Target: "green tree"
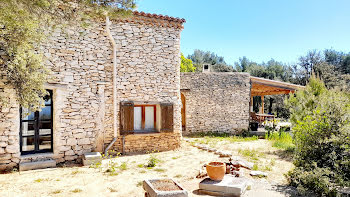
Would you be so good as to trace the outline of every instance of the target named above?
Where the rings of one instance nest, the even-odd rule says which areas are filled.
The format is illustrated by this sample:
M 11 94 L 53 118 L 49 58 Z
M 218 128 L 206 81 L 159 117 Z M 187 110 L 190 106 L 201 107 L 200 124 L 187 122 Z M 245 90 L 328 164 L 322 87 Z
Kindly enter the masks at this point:
M 291 113 L 291 121 L 293 125 L 293 129 L 295 148 L 295 154 L 294 159 L 295 169 L 289 173 L 289 178 L 290 184 L 297 187 L 300 192 L 304 194 L 308 191 L 321 195 L 331 196 L 335 195 L 337 186 L 350 186 L 350 116 L 350 99 L 348 95 L 336 90 L 328 90 L 322 81 L 312 76 L 309 82 L 305 89 L 297 92 L 285 102 L 290 109 Z
M 207 51 L 207 52 L 197 49 L 195 49 L 193 54 L 189 55 L 187 58 L 192 60 L 192 61 L 194 65 L 197 69 L 196 70 L 197 72 L 201 72 L 203 67 L 203 64 L 208 64 L 212 65 L 212 69 L 217 72 L 234 72 L 235 70 L 232 66 L 227 64 L 224 59 L 224 57 L 216 55 L 215 53 Z
M 241 59 L 240 57 L 238 62 L 235 62 L 235 67 L 237 71 L 242 72 L 247 72 L 249 67 L 252 65 L 250 64 L 254 64 L 255 65 L 256 63 L 250 61 L 247 57 L 243 56 Z
M 122 16 L 130 14 L 130 9 L 135 7 L 134 0 L 79 0 L 74 2 L 61 0 L 2 0 L 0 3 L 0 75 L 5 83 L 16 90 L 16 97 L 20 105 L 33 111 L 40 109 L 43 102 L 42 97 L 47 94 L 44 85 L 48 78 L 49 72 L 43 64 L 43 57 L 40 52 L 39 47 L 47 35 L 43 32 L 50 26 L 64 22 L 70 22 L 68 20 L 74 20 L 83 22 L 86 18 L 93 17 L 104 16 L 106 13 L 112 16 Z
M 197 67 L 194 67 L 191 59 L 189 59 L 185 58 L 183 54 L 181 52 L 181 59 L 180 72 L 195 72 L 196 68 Z

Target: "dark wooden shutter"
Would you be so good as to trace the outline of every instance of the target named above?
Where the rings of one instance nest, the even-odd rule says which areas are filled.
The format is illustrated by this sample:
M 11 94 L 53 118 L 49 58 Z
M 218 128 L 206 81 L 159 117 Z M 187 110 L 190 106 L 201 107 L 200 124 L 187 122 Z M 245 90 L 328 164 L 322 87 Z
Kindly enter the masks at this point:
M 121 102 L 120 107 L 121 105 L 120 114 L 120 131 L 121 135 L 130 134 L 132 134 L 134 130 L 134 104 L 135 103 L 127 101 L 129 102 Z
M 173 120 L 174 115 L 173 104 L 171 103 L 162 103 L 160 104 L 161 110 L 161 132 L 173 132 Z

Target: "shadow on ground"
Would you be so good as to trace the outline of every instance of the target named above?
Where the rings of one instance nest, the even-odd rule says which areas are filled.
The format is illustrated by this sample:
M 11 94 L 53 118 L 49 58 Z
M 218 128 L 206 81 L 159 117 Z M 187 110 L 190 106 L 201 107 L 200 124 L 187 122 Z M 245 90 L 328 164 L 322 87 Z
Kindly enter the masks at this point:
M 302 195 L 299 195 L 296 188 L 291 186 L 281 185 L 274 185 L 271 190 L 276 191 L 283 194 L 287 196 L 294 197 L 298 197 Z
M 293 162 L 293 152 L 290 150 L 285 150 L 279 149 L 281 150 L 277 150 L 270 153 L 269 154 L 278 156 L 281 160 L 284 160 L 289 162 Z

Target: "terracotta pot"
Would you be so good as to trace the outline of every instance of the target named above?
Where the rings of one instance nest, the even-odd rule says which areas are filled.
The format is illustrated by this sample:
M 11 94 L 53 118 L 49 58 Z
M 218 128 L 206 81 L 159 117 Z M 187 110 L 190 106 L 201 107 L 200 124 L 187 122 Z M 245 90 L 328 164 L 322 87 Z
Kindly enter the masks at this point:
M 222 162 L 211 162 L 206 165 L 206 169 L 207 173 L 210 178 L 211 179 L 217 181 L 221 181 L 223 178 L 225 174 L 226 170 L 226 164 Z

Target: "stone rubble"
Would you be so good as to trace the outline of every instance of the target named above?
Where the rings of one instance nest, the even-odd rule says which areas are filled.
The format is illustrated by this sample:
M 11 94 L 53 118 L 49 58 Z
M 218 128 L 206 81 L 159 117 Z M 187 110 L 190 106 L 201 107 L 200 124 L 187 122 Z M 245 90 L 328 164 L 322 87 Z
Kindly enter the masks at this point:
M 267 177 L 268 175 L 268 173 L 260 171 L 251 171 L 250 174 L 252 176 Z

